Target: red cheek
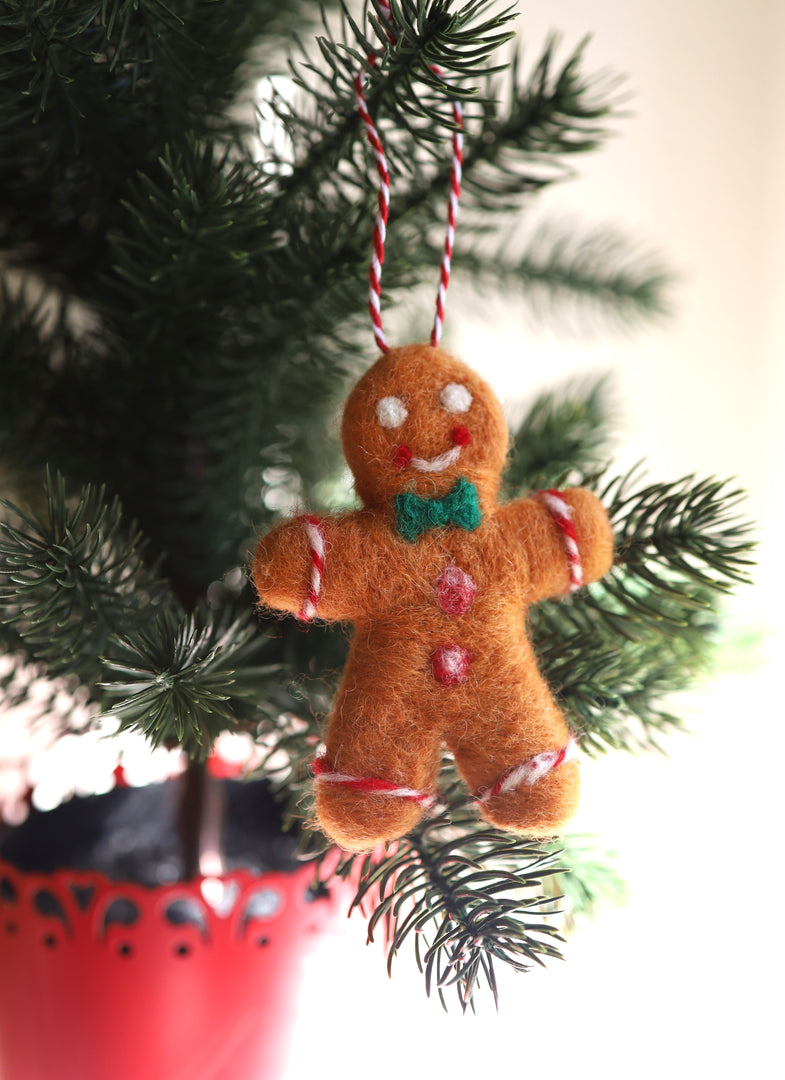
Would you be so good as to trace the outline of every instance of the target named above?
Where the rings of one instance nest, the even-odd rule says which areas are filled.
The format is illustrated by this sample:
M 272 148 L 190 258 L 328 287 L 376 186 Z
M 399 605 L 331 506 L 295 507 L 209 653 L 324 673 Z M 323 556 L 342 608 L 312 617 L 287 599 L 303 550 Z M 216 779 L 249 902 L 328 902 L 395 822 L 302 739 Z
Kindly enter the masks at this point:
M 452 432 L 452 440 L 454 444 L 461 447 L 468 445 L 471 441 L 471 435 L 468 429 L 464 425 L 459 425 L 454 428 Z
M 410 463 L 412 456 L 412 452 L 409 447 L 404 444 L 402 444 L 394 451 L 393 460 L 396 467 L 400 469 L 406 468 Z

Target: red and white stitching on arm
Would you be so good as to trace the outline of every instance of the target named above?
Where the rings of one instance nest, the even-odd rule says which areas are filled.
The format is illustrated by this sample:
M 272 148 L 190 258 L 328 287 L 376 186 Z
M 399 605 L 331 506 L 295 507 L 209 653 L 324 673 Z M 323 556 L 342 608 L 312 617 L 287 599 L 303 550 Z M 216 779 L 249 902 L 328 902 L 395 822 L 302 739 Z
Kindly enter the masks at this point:
M 562 537 L 569 568 L 569 582 L 568 591 L 573 592 L 581 588 L 585 582 L 576 531 L 572 520 L 573 508 L 563 499 L 563 493 L 555 489 L 548 489 L 535 494 L 548 508 L 555 523 L 562 532 Z
M 311 622 L 315 616 L 321 593 L 321 586 L 325 563 L 326 549 L 323 527 L 317 516 L 309 515 L 304 517 L 303 521 L 308 538 L 311 556 L 311 571 L 307 597 L 297 617 L 302 622 Z

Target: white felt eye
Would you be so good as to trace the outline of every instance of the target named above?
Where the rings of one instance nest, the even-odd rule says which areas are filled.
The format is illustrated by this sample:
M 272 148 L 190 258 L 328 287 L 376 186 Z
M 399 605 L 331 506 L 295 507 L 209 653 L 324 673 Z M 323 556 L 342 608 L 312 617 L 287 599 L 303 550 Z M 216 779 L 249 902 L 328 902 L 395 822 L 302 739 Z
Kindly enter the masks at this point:
M 440 400 L 443 407 L 450 413 L 461 414 L 467 412 L 471 405 L 473 400 L 471 392 L 464 385 L 455 383 L 448 383 L 442 390 L 440 396 Z
M 385 396 L 376 403 L 376 412 L 378 420 L 381 426 L 387 429 L 393 429 L 399 427 L 408 416 L 408 411 L 400 398 L 393 396 Z

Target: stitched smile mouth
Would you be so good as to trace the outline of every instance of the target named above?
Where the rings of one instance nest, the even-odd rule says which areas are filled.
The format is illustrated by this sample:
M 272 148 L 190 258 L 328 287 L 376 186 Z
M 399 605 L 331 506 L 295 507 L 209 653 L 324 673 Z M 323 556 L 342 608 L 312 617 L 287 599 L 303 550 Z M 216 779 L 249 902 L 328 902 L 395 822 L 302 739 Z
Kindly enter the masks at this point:
M 413 457 L 410 461 L 410 465 L 417 470 L 422 472 L 437 473 L 441 472 L 452 465 L 457 462 L 460 456 L 462 447 L 458 446 L 454 447 L 433 458 L 427 459 Z
M 451 449 L 431 458 L 426 459 L 412 456 L 411 451 L 408 446 L 402 445 L 397 449 L 394 460 L 396 465 L 402 469 L 410 466 L 418 471 L 429 473 L 440 473 L 454 464 L 459 460 L 462 449 L 471 442 L 471 435 L 465 427 L 459 426 L 452 431 L 452 438 L 455 445 Z

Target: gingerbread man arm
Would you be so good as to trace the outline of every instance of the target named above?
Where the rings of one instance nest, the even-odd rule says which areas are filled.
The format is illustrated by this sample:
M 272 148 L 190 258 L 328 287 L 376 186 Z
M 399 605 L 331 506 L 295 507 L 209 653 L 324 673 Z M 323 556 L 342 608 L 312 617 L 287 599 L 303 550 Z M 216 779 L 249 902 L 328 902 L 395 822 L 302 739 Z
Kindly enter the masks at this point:
M 534 602 L 567 593 L 571 585 L 570 562 L 564 532 L 557 523 L 553 511 L 541 495 L 507 504 L 499 509 L 501 523 L 509 542 L 523 557 L 526 569 L 525 577 L 525 602 Z M 607 514 L 599 499 L 587 489 L 577 488 L 559 492 L 558 496 L 569 509 L 569 519 L 574 530 L 582 582 L 587 583 L 599 579 L 609 571 L 613 562 L 613 533 Z
M 283 522 L 260 540 L 253 559 L 252 575 L 261 606 L 297 615 L 303 614 L 310 596 L 317 617 L 332 621 L 351 621 L 366 613 L 370 604 L 367 585 L 378 557 L 373 535 L 373 524 L 366 510 L 318 519 L 302 517 Z M 313 590 L 314 554 L 312 544 L 313 531 L 307 525 L 316 523 L 322 537 L 323 551 L 317 589 Z M 314 616 L 313 608 L 307 614 Z

